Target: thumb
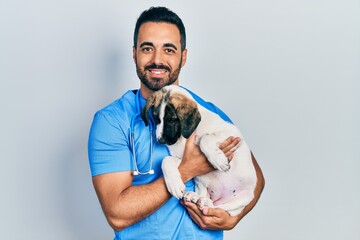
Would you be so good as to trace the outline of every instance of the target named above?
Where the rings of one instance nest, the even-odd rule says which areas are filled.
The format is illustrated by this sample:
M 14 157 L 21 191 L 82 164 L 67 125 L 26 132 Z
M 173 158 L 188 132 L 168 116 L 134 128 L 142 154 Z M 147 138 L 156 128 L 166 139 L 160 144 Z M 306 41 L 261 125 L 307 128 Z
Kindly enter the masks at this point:
M 224 216 L 225 213 L 226 215 L 230 214 L 226 211 L 222 209 L 218 208 L 206 208 L 202 209 L 202 211 L 203 215 L 208 216 L 213 216 L 217 217 Z
M 189 143 L 193 144 L 195 142 L 195 138 L 196 134 L 194 131 L 187 140 L 187 143 Z
M 208 216 L 212 216 L 217 215 L 218 209 L 216 208 L 206 208 L 202 209 L 202 211 L 203 215 Z

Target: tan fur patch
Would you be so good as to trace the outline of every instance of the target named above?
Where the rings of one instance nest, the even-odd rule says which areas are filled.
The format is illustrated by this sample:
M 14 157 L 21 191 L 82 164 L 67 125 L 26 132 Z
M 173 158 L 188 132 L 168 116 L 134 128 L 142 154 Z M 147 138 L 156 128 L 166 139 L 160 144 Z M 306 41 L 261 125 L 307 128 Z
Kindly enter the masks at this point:
M 179 114 L 186 114 L 186 112 L 191 110 L 195 108 L 197 108 L 197 103 L 192 100 L 181 94 L 177 93 L 172 93 L 169 100 L 169 103 L 173 104 L 174 107 L 178 113 Z
M 188 138 L 196 128 L 199 123 L 201 119 L 201 116 L 197 108 L 197 103 L 193 100 L 181 94 L 177 93 L 172 93 L 169 99 L 169 103 L 173 105 L 174 108 L 181 123 L 181 127 L 182 135 L 186 138 Z
M 163 97 L 164 93 L 164 91 L 157 91 L 148 97 L 148 98 L 145 105 L 142 110 L 141 115 L 141 116 L 144 121 L 146 126 L 148 125 L 148 111 L 150 108 L 159 106 Z

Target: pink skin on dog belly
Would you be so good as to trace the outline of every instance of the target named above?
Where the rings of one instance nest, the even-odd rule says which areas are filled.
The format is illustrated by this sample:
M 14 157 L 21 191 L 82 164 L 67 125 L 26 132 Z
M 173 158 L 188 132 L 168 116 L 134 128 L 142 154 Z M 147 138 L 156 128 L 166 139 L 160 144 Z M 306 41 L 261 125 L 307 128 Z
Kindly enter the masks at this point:
M 231 174 L 226 174 L 222 173 L 220 179 L 220 176 L 217 176 L 217 181 L 215 181 L 210 185 L 207 187 L 207 191 L 210 199 L 212 200 L 214 205 L 216 206 L 227 202 L 237 196 L 241 193 L 242 187 L 243 184 L 237 179 L 233 177 L 231 177 Z

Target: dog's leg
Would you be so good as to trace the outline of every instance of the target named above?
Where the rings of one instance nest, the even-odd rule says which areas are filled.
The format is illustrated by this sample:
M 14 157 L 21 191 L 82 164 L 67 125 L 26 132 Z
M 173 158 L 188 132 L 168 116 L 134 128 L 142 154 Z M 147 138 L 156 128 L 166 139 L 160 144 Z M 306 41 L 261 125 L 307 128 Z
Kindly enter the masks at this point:
M 214 168 L 223 171 L 227 171 L 230 169 L 230 165 L 229 161 L 223 152 L 219 148 L 216 136 L 212 135 L 205 135 L 201 137 L 199 145 L 201 150 L 205 155 L 210 163 L 212 164 Z
M 213 202 L 209 197 L 209 195 L 207 191 L 207 188 L 200 179 L 202 177 L 197 177 L 195 180 L 195 192 L 187 192 L 184 196 L 184 201 L 192 202 L 196 204 L 201 210 L 207 207 L 214 207 Z
M 197 194 L 198 192 L 199 197 L 198 201 L 196 203 L 199 208 L 199 209 L 210 208 L 214 207 L 213 202 L 210 198 L 209 196 L 210 196 L 208 192 L 207 183 L 205 179 L 205 178 L 201 177 L 197 177 L 197 179 L 195 187 Z
M 185 193 L 184 197 L 184 201 L 190 202 L 197 203 L 200 197 L 199 193 L 202 188 L 204 188 L 203 184 L 199 181 L 199 177 L 195 177 L 194 181 L 195 185 L 195 192 L 191 192 L 191 191 Z
M 185 192 L 186 188 L 186 187 L 181 178 L 180 171 L 179 173 L 178 167 L 181 161 L 181 159 L 175 157 L 169 156 L 168 156 L 163 159 L 162 166 L 162 168 L 164 176 L 164 178 L 167 188 L 171 195 L 172 195 L 178 199 L 182 198 Z

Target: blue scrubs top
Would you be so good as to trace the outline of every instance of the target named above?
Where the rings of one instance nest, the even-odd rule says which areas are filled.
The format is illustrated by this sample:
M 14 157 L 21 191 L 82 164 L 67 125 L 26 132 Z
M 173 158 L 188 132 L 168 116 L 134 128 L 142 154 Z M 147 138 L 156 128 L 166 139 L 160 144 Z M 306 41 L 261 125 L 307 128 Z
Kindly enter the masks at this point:
M 134 120 L 135 147 L 135 151 L 137 159 L 137 165 L 140 172 L 146 172 L 150 170 L 150 128 L 146 127 L 139 114 L 146 101 L 141 95 L 139 91 L 128 91 L 119 99 L 97 112 L 94 117 L 90 132 L 88 144 L 88 154 L 91 172 L 92 176 L 114 172 L 135 170 L 130 134 L 130 129 L 131 121 Z M 176 239 L 187 240 L 223 239 L 223 231 L 207 230 L 200 229 L 191 219 L 186 210 L 179 202 L 176 198 L 172 197 L 168 202 L 151 215 L 119 232 L 115 231 L 115 236 L 114 240 L 140 239 L 145 240 L 151 239 L 162 240 Z M 140 175 L 135 176 L 132 185 L 140 185 L 149 183 L 162 176 L 161 163 L 164 157 L 169 155 L 167 147 L 156 142 L 156 138 L 153 134 L 153 164 L 154 174 Z M 206 102 L 187 89 L 199 104 L 216 113 L 225 120 L 231 122 L 231 120 L 219 109 L 211 103 Z M 192 180 L 186 183 L 187 191 L 194 191 L 194 183 Z

